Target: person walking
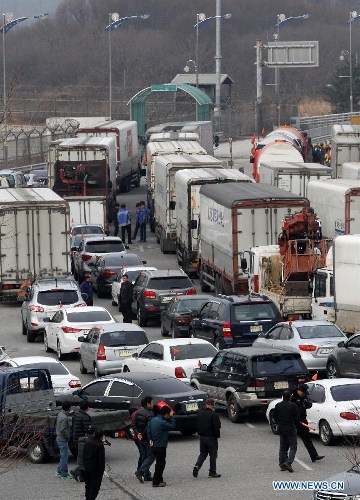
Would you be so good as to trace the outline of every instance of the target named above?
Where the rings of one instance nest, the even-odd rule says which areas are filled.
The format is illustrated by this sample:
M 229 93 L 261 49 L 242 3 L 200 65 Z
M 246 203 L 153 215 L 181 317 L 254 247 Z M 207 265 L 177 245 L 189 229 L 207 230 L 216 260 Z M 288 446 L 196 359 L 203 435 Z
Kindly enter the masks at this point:
M 221 422 L 219 416 L 215 413 L 214 408 L 215 403 L 213 398 L 207 398 L 205 402 L 205 407 L 197 414 L 197 421 L 198 433 L 200 437 L 200 453 L 193 469 L 193 475 L 196 479 L 200 469 L 209 454 L 210 463 L 209 474 L 208 478 L 218 478 L 222 476 L 216 472 L 216 464 L 218 448 L 218 438 L 220 438 L 220 434 Z
M 135 227 L 133 238 L 133 240 L 136 240 L 137 234 L 139 230 L 140 225 L 139 224 L 140 205 L 140 203 L 136 203 L 136 206 Z
M 85 500 L 94 500 L 96 499 L 100 489 L 105 468 L 105 452 L 103 440 L 104 436 L 104 432 L 100 429 L 96 429 L 93 435 L 89 437 L 85 443 L 84 450 L 84 466 L 85 488 Z
M 133 287 L 132 283 L 128 280 L 128 274 L 124 274 L 122 277 L 122 281 L 121 283 L 119 297 L 118 296 L 119 310 L 123 316 L 123 323 L 132 323 L 132 309 L 131 307 L 133 295 Z
M 155 460 L 155 457 L 150 446 L 147 431 L 148 424 L 155 415 L 153 410 L 154 406 L 153 398 L 150 396 L 145 396 L 141 402 L 142 408 L 136 411 L 133 426 L 133 430 L 137 435 L 139 442 L 140 451 L 142 459 L 141 465 L 135 473 L 136 478 L 142 483 L 145 481 L 152 481 L 151 473 L 149 469 Z
M 159 411 L 159 414 L 150 420 L 147 427 L 147 436 L 149 440 L 149 444 L 155 457 L 156 462 L 155 465 L 155 470 L 153 476 L 153 487 L 165 487 L 166 483 L 163 479 L 163 474 L 166 464 L 166 454 L 168 442 L 168 432 L 176 429 L 176 423 L 172 411 L 168 406 L 164 405 Z
M 84 293 L 88 296 L 85 300 L 87 306 L 93 306 L 93 294 L 92 279 L 90 274 L 86 274 L 85 277 L 84 281 L 81 283 L 80 288 L 81 293 Z
M 119 203 L 115 203 L 113 210 L 112 208 L 111 216 L 114 227 L 114 236 L 118 236 L 119 227 L 118 220 L 118 212 L 120 207 Z
M 279 465 L 281 470 L 286 471 L 293 472 L 292 464 L 295 458 L 297 447 L 297 427 L 300 421 L 299 411 L 297 405 L 291 401 L 291 393 L 289 390 L 285 390 L 282 395 L 283 400 L 276 404 L 274 412 L 274 421 L 279 427 L 280 440 L 279 455 Z
M 91 418 L 89 414 L 89 406 L 86 401 L 82 400 L 79 405 L 79 409 L 75 411 L 74 415 L 72 419 L 72 427 L 73 431 L 72 434 L 73 442 L 76 448 L 78 455 L 79 453 L 79 439 L 85 436 L 88 430 L 91 425 Z M 76 481 L 80 481 L 81 471 L 77 465 L 76 469 L 70 470 L 70 473 Z
M 79 438 L 77 444 L 77 464 L 76 468 L 70 471 L 70 473 L 74 479 L 78 482 L 84 482 L 85 480 L 84 473 L 85 469 L 84 464 L 84 452 L 85 444 L 89 437 L 94 436 L 97 428 L 96 426 L 91 424 L 86 430 L 85 435 Z
M 59 463 L 57 469 L 56 475 L 64 479 L 72 479 L 72 477 L 68 472 L 69 443 L 71 434 L 71 428 L 69 418 L 68 419 L 71 408 L 71 404 L 67 402 L 63 402 L 62 407 L 57 417 L 56 422 L 56 441 L 59 448 L 60 456 Z
M 121 237 L 124 244 L 125 244 L 125 233 L 127 233 L 128 241 L 129 245 L 130 244 L 132 243 L 131 238 L 131 215 L 125 204 L 122 204 L 118 213 L 117 220 L 118 218 L 118 225 L 121 229 Z
M 138 469 L 140 468 L 143 460 L 142 459 L 139 442 L 138 436 L 134 429 L 135 425 L 135 419 L 137 411 L 138 411 L 143 408 L 142 404 L 143 400 L 141 400 L 141 403 L 138 409 L 134 411 L 131 415 L 130 420 L 130 433 L 139 453 L 138 457 L 137 468 Z
M 310 429 L 302 424 L 308 425 L 307 416 L 307 409 L 312 408 L 312 403 L 307 399 L 309 387 L 305 384 L 301 384 L 292 394 L 292 401 L 297 405 L 299 412 L 300 417 L 300 421 L 297 427 L 297 436 L 300 437 L 311 458 L 312 462 L 317 462 L 315 461 L 321 460 L 326 457 L 323 455 L 319 456 L 317 451 L 312 441 L 310 434 Z
M 140 241 L 145 242 L 146 242 L 146 227 L 149 221 L 149 217 L 150 213 L 149 210 L 146 206 L 144 201 L 141 201 L 140 204 L 139 220 L 140 236 Z

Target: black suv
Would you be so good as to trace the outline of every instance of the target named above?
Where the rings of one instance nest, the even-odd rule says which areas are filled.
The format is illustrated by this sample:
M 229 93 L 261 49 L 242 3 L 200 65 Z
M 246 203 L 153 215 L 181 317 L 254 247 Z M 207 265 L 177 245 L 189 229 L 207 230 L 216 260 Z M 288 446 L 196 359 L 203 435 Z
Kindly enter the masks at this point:
M 179 270 L 155 271 L 145 270 L 140 272 L 133 286 L 133 299 L 132 308 L 133 314 L 137 317 L 139 326 L 146 326 L 149 319 L 160 319 L 161 313 L 165 309 L 167 304 L 173 296 L 180 295 L 193 295 L 197 293 L 193 283 L 183 270 Z
M 227 408 L 230 420 L 235 423 L 241 421 L 242 417 L 248 414 L 250 410 L 259 410 L 266 409 L 267 405 L 273 400 L 281 397 L 285 389 L 294 390 L 309 379 L 309 373 L 299 353 L 293 353 L 276 348 L 246 347 L 221 350 L 208 365 L 202 364 L 199 369 L 191 375 L 190 383 L 194 388 L 205 391 L 215 400 L 216 404 Z
M 204 304 L 190 324 L 189 333 L 191 337 L 204 339 L 215 345 L 218 349 L 242 346 L 251 346 L 260 333 L 265 332 L 280 321 L 281 317 L 280 313 L 276 306 L 268 297 L 257 294 L 253 294 L 246 296 L 218 296 L 213 298 Z

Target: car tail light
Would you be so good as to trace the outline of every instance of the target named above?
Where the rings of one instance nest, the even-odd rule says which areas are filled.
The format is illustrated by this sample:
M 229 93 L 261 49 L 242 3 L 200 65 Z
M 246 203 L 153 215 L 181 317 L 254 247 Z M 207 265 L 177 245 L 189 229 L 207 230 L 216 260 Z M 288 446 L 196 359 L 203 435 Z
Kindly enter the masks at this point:
M 113 438 L 126 438 L 127 436 L 126 430 L 120 430 L 118 431 L 114 431 L 113 434 Z
M 105 277 L 114 276 L 112 275 L 117 275 L 117 272 L 116 271 L 106 270 L 101 273 L 101 276 Z
M 192 288 L 190 289 L 186 291 L 185 290 L 185 295 L 193 295 L 197 294 L 196 289 L 194 288 Z
M 298 386 L 305 384 L 306 384 L 307 380 L 308 379 L 303 378 L 305 379 L 298 379 Z
M 255 379 L 254 381 L 249 382 L 247 389 L 248 392 L 260 392 L 265 390 L 265 383 L 263 380 L 259 380 Z
M 147 298 L 156 298 L 156 293 L 153 291 L 152 291 L 145 289 L 144 292 L 144 299 Z
M 182 367 L 175 367 L 175 377 L 178 378 L 186 378 L 186 373 Z
M 73 305 L 75 306 L 73 307 L 83 307 L 88 305 L 84 302 L 81 303 Z
M 167 406 L 170 408 L 174 415 L 176 413 L 172 407 L 165 401 L 159 401 L 156 405 L 160 411 L 162 407 Z
M 223 333 L 223 337 L 226 338 L 232 338 L 231 323 L 229 322 L 225 322 L 223 325 L 222 329 Z
M 306 345 L 299 345 L 299 349 L 302 351 L 307 352 L 312 351 L 310 352 L 316 351 L 317 347 L 317 346 L 305 344 Z
M 106 360 L 105 346 L 99 346 L 97 352 L 97 360 Z
M 341 412 L 340 415 L 340 417 L 346 420 L 359 420 L 360 418 L 360 416 L 352 412 Z
M 177 320 L 178 324 L 189 324 L 192 320 L 194 318 L 190 317 L 181 317 L 177 318 Z
M 31 305 L 30 307 L 30 311 L 37 312 L 44 312 L 44 308 L 41 306 Z
M 74 389 L 80 387 L 81 387 L 81 383 L 79 379 L 72 379 L 74 380 L 70 380 L 68 384 L 70 387 L 70 388 Z
M 83 254 L 81 257 L 83 261 L 89 261 L 92 257 L 91 255 L 87 254 Z
M 61 329 L 62 329 L 64 333 L 77 333 L 81 332 L 81 328 L 77 328 L 65 326 L 61 327 Z

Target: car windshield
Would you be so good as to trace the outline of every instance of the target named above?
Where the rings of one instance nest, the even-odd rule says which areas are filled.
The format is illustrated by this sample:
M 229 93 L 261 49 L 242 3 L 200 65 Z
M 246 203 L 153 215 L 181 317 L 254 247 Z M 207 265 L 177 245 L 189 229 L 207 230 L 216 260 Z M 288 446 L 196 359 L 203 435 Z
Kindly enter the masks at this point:
M 52 375 L 68 375 L 69 373 L 67 369 L 60 363 L 54 362 L 42 362 L 40 363 L 34 363 L 23 365 L 21 365 L 22 367 L 27 368 L 36 368 L 47 369 L 50 373 Z
M 179 393 L 192 392 L 194 391 L 194 388 L 187 384 L 181 381 L 174 378 L 162 378 L 154 380 L 145 380 L 141 382 L 141 386 L 144 394 L 161 395 L 170 395 Z
M 231 306 L 231 321 L 247 321 L 268 320 L 272 320 L 276 318 L 279 314 L 274 304 L 265 302 L 254 302 L 250 303 L 243 303 L 235 304 Z
M 98 322 L 111 321 L 112 319 L 111 315 L 106 311 L 87 311 L 85 312 L 80 310 L 75 312 L 69 312 L 67 315 L 67 321 L 70 323 L 85 323 Z
M 135 346 L 146 344 L 149 342 L 145 332 L 141 331 L 113 331 L 103 333 L 100 338 L 100 345 L 107 347 Z
M 196 311 L 200 309 L 205 302 L 207 302 L 208 298 L 204 299 L 205 298 L 196 298 L 198 299 L 186 300 L 181 300 L 179 301 L 177 311 L 179 312 L 192 311 Z
M 141 258 L 136 255 L 132 255 L 124 254 L 120 256 L 116 255 L 117 256 L 107 256 L 105 260 L 105 266 L 120 267 L 123 265 L 128 266 L 137 265 L 142 264 Z
M 194 359 L 203 358 L 212 358 L 216 355 L 218 351 L 213 345 L 209 344 L 200 344 L 190 343 L 183 345 L 175 345 L 169 347 L 170 351 L 171 358 L 173 361 L 178 360 Z
M 86 252 L 91 253 L 108 253 L 121 252 L 125 251 L 125 247 L 123 243 L 119 241 L 111 241 L 104 240 L 100 241 L 88 242 L 86 244 Z
M 137 270 L 135 271 L 126 271 L 126 274 L 128 274 L 129 279 L 133 284 L 134 282 L 139 275 L 140 271 L 141 270 Z
M 170 277 L 152 278 L 150 280 L 147 288 L 155 290 L 164 290 L 181 289 L 190 288 L 193 286 L 189 278 L 185 277 L 172 277 L 168 276 Z
M 313 325 L 297 327 L 297 330 L 299 333 L 300 338 L 304 339 L 325 338 L 339 337 L 344 338 L 345 336 L 335 325 L 331 324 L 327 325 Z
M 360 383 L 355 383 L 351 384 L 344 385 L 334 386 L 330 388 L 330 392 L 334 400 L 338 402 L 345 401 L 355 401 L 360 400 Z
M 75 226 L 72 230 L 72 234 L 104 234 L 104 230 L 99 226 Z
M 53 306 L 59 304 L 60 302 L 64 305 L 73 304 L 80 300 L 79 295 L 77 291 L 73 290 L 53 289 L 54 290 L 40 291 L 38 294 L 37 300 L 38 304 L 48 306 Z
M 262 376 L 267 375 L 269 376 L 282 374 L 286 375 L 304 373 L 304 366 L 300 358 L 295 356 L 291 354 L 270 354 L 268 355 L 255 356 L 252 358 L 254 373 L 255 376 Z

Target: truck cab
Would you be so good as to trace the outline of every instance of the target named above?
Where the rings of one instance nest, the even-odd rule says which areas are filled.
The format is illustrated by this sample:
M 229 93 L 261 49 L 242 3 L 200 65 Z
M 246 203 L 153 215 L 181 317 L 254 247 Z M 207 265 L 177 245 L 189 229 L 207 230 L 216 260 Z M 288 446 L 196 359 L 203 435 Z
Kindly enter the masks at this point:
M 312 317 L 313 320 L 325 320 L 335 322 L 334 292 L 334 286 L 333 269 L 319 268 L 314 275 L 312 285 L 312 299 L 311 303 Z

